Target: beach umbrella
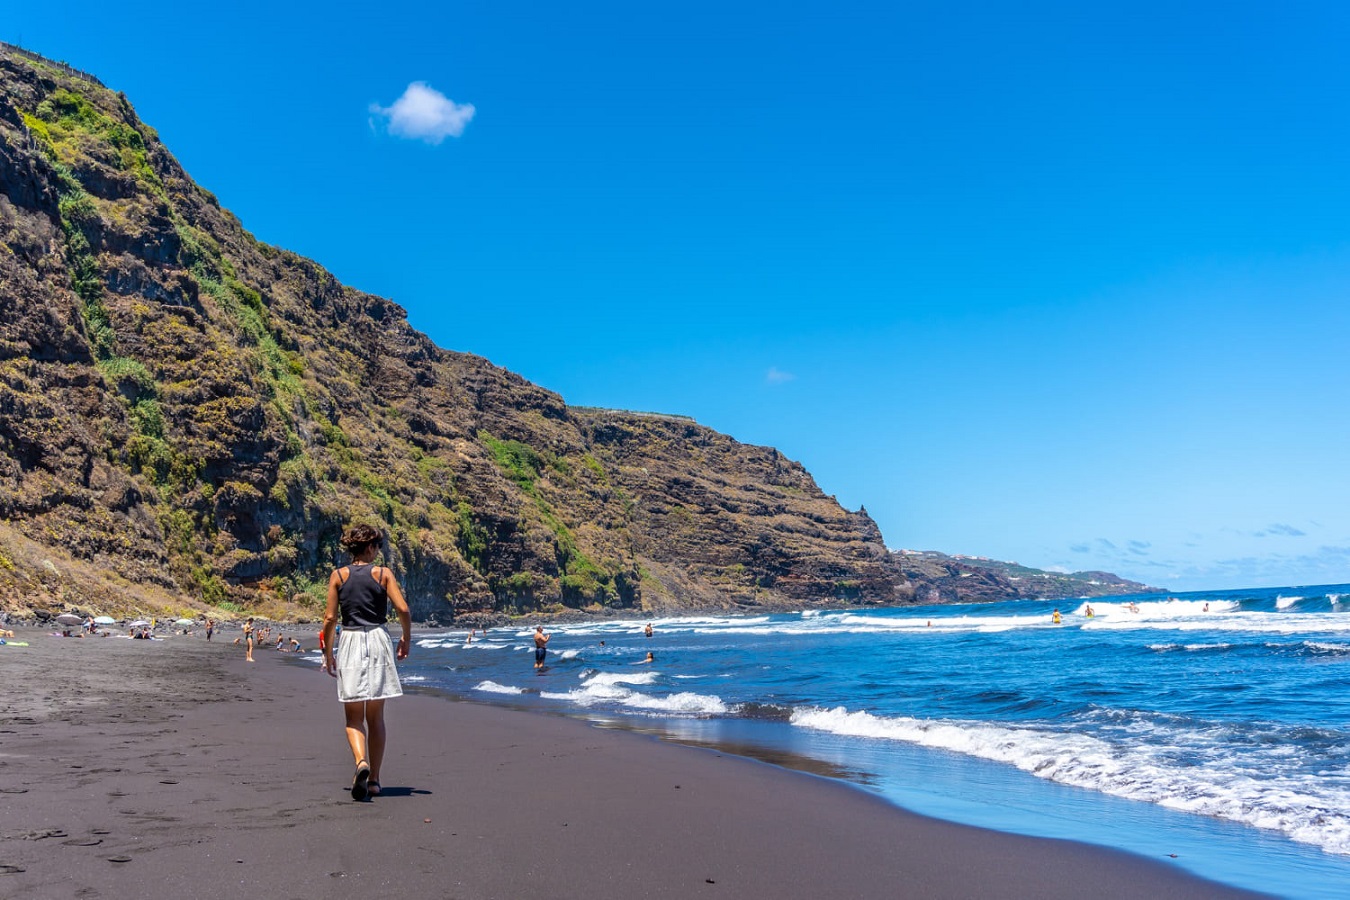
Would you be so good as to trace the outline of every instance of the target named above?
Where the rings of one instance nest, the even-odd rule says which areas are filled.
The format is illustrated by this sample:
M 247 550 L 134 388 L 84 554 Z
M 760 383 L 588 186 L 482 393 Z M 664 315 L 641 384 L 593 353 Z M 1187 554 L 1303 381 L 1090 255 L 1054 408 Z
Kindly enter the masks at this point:
M 116 624 L 116 620 L 108 616 L 99 616 L 94 619 L 95 624 L 102 625 L 111 625 Z
M 180 625 L 190 625 L 194 624 L 194 620 L 189 619 L 185 618 L 180 618 L 175 620 L 175 624 Z
M 54 619 L 59 624 L 72 626 L 77 625 L 81 625 L 85 621 L 81 616 L 68 613 L 59 615 Z
M 132 628 L 145 627 L 150 625 L 149 621 L 141 619 L 129 623 L 128 627 Z

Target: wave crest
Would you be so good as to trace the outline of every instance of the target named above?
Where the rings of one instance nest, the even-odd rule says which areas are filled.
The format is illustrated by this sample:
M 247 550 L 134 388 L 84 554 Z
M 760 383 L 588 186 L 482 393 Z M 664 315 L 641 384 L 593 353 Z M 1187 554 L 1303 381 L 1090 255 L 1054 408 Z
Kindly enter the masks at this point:
M 1175 809 L 1221 818 L 1280 832 L 1297 841 L 1312 844 L 1332 853 L 1350 855 L 1350 814 L 1338 811 L 1350 809 L 1350 788 L 1330 783 L 1313 784 L 1293 778 L 1256 779 L 1245 775 L 1222 774 L 1222 767 L 1209 767 L 1201 760 L 1182 766 L 1163 749 L 1131 747 L 1128 753 L 1101 739 L 1080 734 L 981 723 L 877 716 L 863 711 L 850 711 L 841 706 L 830 709 L 808 708 L 795 710 L 790 719 L 792 725 L 845 735 L 896 740 L 1010 764 L 1037 777 Z

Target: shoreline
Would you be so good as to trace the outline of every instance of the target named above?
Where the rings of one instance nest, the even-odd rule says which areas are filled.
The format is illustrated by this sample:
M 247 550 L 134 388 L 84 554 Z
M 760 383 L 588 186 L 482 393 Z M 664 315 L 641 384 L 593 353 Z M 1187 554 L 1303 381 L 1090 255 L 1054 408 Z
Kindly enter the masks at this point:
M 332 681 L 321 672 L 263 650 L 251 666 L 231 644 L 179 636 L 157 642 L 63 639 L 25 629 L 29 647 L 0 648 L 0 678 L 24 686 L 0 717 L 0 897 L 73 897 L 82 891 L 124 895 L 224 897 L 259 888 L 292 896 L 379 896 L 396 890 L 418 896 L 489 897 L 773 897 L 1224 897 L 1261 896 L 1198 878 L 1172 865 L 1106 848 L 982 829 L 912 814 L 855 786 L 712 749 L 702 749 L 573 719 L 413 692 L 387 705 L 390 740 L 384 775 L 385 796 L 366 804 L 349 800 L 351 767 Z
M 522 627 L 524 623 L 579 624 L 598 622 L 647 622 L 665 619 L 706 615 L 743 616 L 914 608 L 919 606 L 968 607 L 995 602 L 1062 603 L 1130 597 L 1147 597 L 1186 593 L 1153 588 L 1141 592 L 1073 595 L 1060 597 L 1014 597 L 941 600 L 933 602 L 876 603 L 829 599 L 807 603 L 795 601 L 767 601 L 746 605 L 677 607 L 648 610 L 606 607 L 594 610 L 565 607 L 559 610 L 511 614 L 497 611 L 459 612 L 443 623 L 437 615 L 413 620 L 414 629 L 452 631 L 483 627 L 496 628 Z M 291 610 L 298 614 L 286 619 L 243 610 L 194 606 L 194 629 L 200 629 L 207 618 L 214 618 L 218 627 L 236 627 L 250 617 L 275 628 L 305 631 L 322 628 L 323 608 Z M 0 610 L 0 627 L 31 629 L 56 628 L 54 616 L 67 612 L 81 616 L 104 613 L 106 604 L 59 601 L 53 604 L 19 606 Z M 125 630 L 125 623 L 137 618 L 160 618 L 157 635 L 173 630 L 170 608 L 181 609 L 185 602 L 178 599 L 162 604 L 166 609 L 139 607 L 120 618 L 118 624 L 98 626 L 115 634 Z

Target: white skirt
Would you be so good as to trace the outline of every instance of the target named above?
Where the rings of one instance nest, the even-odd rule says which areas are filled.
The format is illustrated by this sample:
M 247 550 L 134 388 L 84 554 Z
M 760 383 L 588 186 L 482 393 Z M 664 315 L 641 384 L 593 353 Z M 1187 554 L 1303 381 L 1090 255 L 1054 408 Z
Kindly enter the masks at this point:
M 395 652 L 388 632 L 382 627 L 373 627 L 368 629 L 343 627 L 336 653 L 338 691 L 341 702 L 351 702 L 386 699 L 401 696 L 402 690 L 395 663 Z

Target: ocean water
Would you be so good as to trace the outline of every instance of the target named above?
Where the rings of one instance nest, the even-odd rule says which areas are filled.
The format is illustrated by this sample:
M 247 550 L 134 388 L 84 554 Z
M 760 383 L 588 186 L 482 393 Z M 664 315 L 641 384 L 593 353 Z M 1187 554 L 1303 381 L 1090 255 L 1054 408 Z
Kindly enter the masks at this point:
M 750 616 L 693 616 L 652 620 L 654 637 L 644 637 L 642 621 L 609 621 L 553 626 L 547 669 L 533 670 L 531 626 L 496 629 L 468 643 L 464 630 L 420 633 L 403 671 L 407 684 L 476 700 L 550 710 L 784 763 L 851 781 L 918 812 L 1008 831 L 1089 841 L 1169 860 L 1204 876 L 1289 897 L 1350 897 L 1350 585 L 1141 596 L 1089 601 L 1042 601 Z

